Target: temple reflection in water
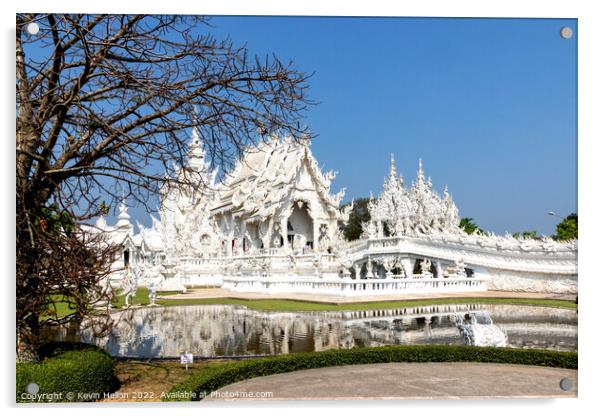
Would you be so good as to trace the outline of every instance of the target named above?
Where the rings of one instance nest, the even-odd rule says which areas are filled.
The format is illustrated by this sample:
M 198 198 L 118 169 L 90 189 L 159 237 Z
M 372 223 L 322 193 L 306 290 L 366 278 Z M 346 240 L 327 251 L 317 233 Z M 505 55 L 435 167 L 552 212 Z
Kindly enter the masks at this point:
M 466 304 L 462 305 L 439 305 L 392 309 L 358 311 L 285 313 L 281 312 L 264 312 L 233 305 L 207 305 L 132 309 L 114 314 L 115 326 L 110 337 L 96 339 L 84 331 L 80 340 L 102 346 L 113 356 L 146 358 L 155 357 L 176 357 L 186 350 L 198 357 L 215 357 L 282 354 L 332 349 L 389 345 L 407 345 L 428 344 L 461 345 L 466 343 L 457 327 L 457 317 L 488 316 L 507 336 L 509 348 L 540 348 L 567 351 L 577 351 L 577 314 L 576 310 L 531 306 Z M 56 330 L 52 337 L 61 340 L 78 338 L 78 329 L 73 327 Z

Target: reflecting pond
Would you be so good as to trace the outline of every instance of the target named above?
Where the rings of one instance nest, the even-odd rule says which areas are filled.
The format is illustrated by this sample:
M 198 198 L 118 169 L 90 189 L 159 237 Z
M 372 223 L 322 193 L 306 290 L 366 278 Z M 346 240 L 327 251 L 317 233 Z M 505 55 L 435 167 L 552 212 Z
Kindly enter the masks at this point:
M 577 351 L 577 311 L 568 309 L 515 305 L 458 304 L 358 311 L 319 312 L 264 312 L 233 305 L 207 305 L 143 308 L 114 313 L 115 324 L 111 334 L 104 338 L 93 338 L 89 332 L 81 331 L 76 327 L 55 329 L 52 337 L 58 340 L 80 340 L 102 346 L 113 356 L 147 358 L 156 357 L 175 357 L 186 350 L 198 357 L 214 357 L 277 354 L 370 346 L 432 344 L 459 345 L 469 343 L 461 329 L 460 321 L 495 325 L 497 332 L 502 331 L 509 347 L 522 348 L 538 348 L 568 351 Z M 486 322 L 480 322 L 485 317 Z

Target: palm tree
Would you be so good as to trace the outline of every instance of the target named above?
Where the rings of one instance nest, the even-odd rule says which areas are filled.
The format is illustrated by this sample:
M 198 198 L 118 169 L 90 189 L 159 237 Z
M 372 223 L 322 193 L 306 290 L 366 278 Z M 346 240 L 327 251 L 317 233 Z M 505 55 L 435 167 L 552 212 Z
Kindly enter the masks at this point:
M 471 218 L 465 217 L 460 220 L 459 227 L 464 230 L 467 234 L 472 234 L 478 231 L 480 233 L 484 233 L 484 230 L 477 226 L 473 218 Z

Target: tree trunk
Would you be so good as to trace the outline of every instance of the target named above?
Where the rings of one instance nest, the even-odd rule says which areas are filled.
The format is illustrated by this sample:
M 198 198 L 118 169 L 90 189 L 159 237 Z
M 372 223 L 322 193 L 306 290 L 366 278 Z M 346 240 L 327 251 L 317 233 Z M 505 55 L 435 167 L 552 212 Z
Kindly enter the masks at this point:
M 16 362 L 32 362 L 39 361 L 39 357 L 36 343 L 39 336 L 39 323 L 37 317 L 33 319 L 27 319 L 26 324 L 24 323 L 17 329 Z
M 17 203 L 16 232 L 16 290 L 17 301 L 16 308 L 16 348 L 17 362 L 38 361 L 37 347 L 39 332 L 39 316 L 33 312 L 31 306 L 38 304 L 36 291 L 39 287 L 39 282 L 36 278 L 36 252 L 34 232 L 31 224 L 27 218 L 27 209 L 18 199 Z

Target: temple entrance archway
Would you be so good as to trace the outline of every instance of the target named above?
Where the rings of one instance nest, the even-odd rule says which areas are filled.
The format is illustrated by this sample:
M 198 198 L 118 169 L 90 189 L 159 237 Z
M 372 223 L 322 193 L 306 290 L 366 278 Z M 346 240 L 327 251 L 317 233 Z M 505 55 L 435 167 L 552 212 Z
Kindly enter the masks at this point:
M 296 201 L 293 206 L 293 209 L 287 221 L 287 238 L 292 249 L 301 249 L 305 247 L 314 247 L 314 221 L 310 215 L 307 203 L 303 201 Z

